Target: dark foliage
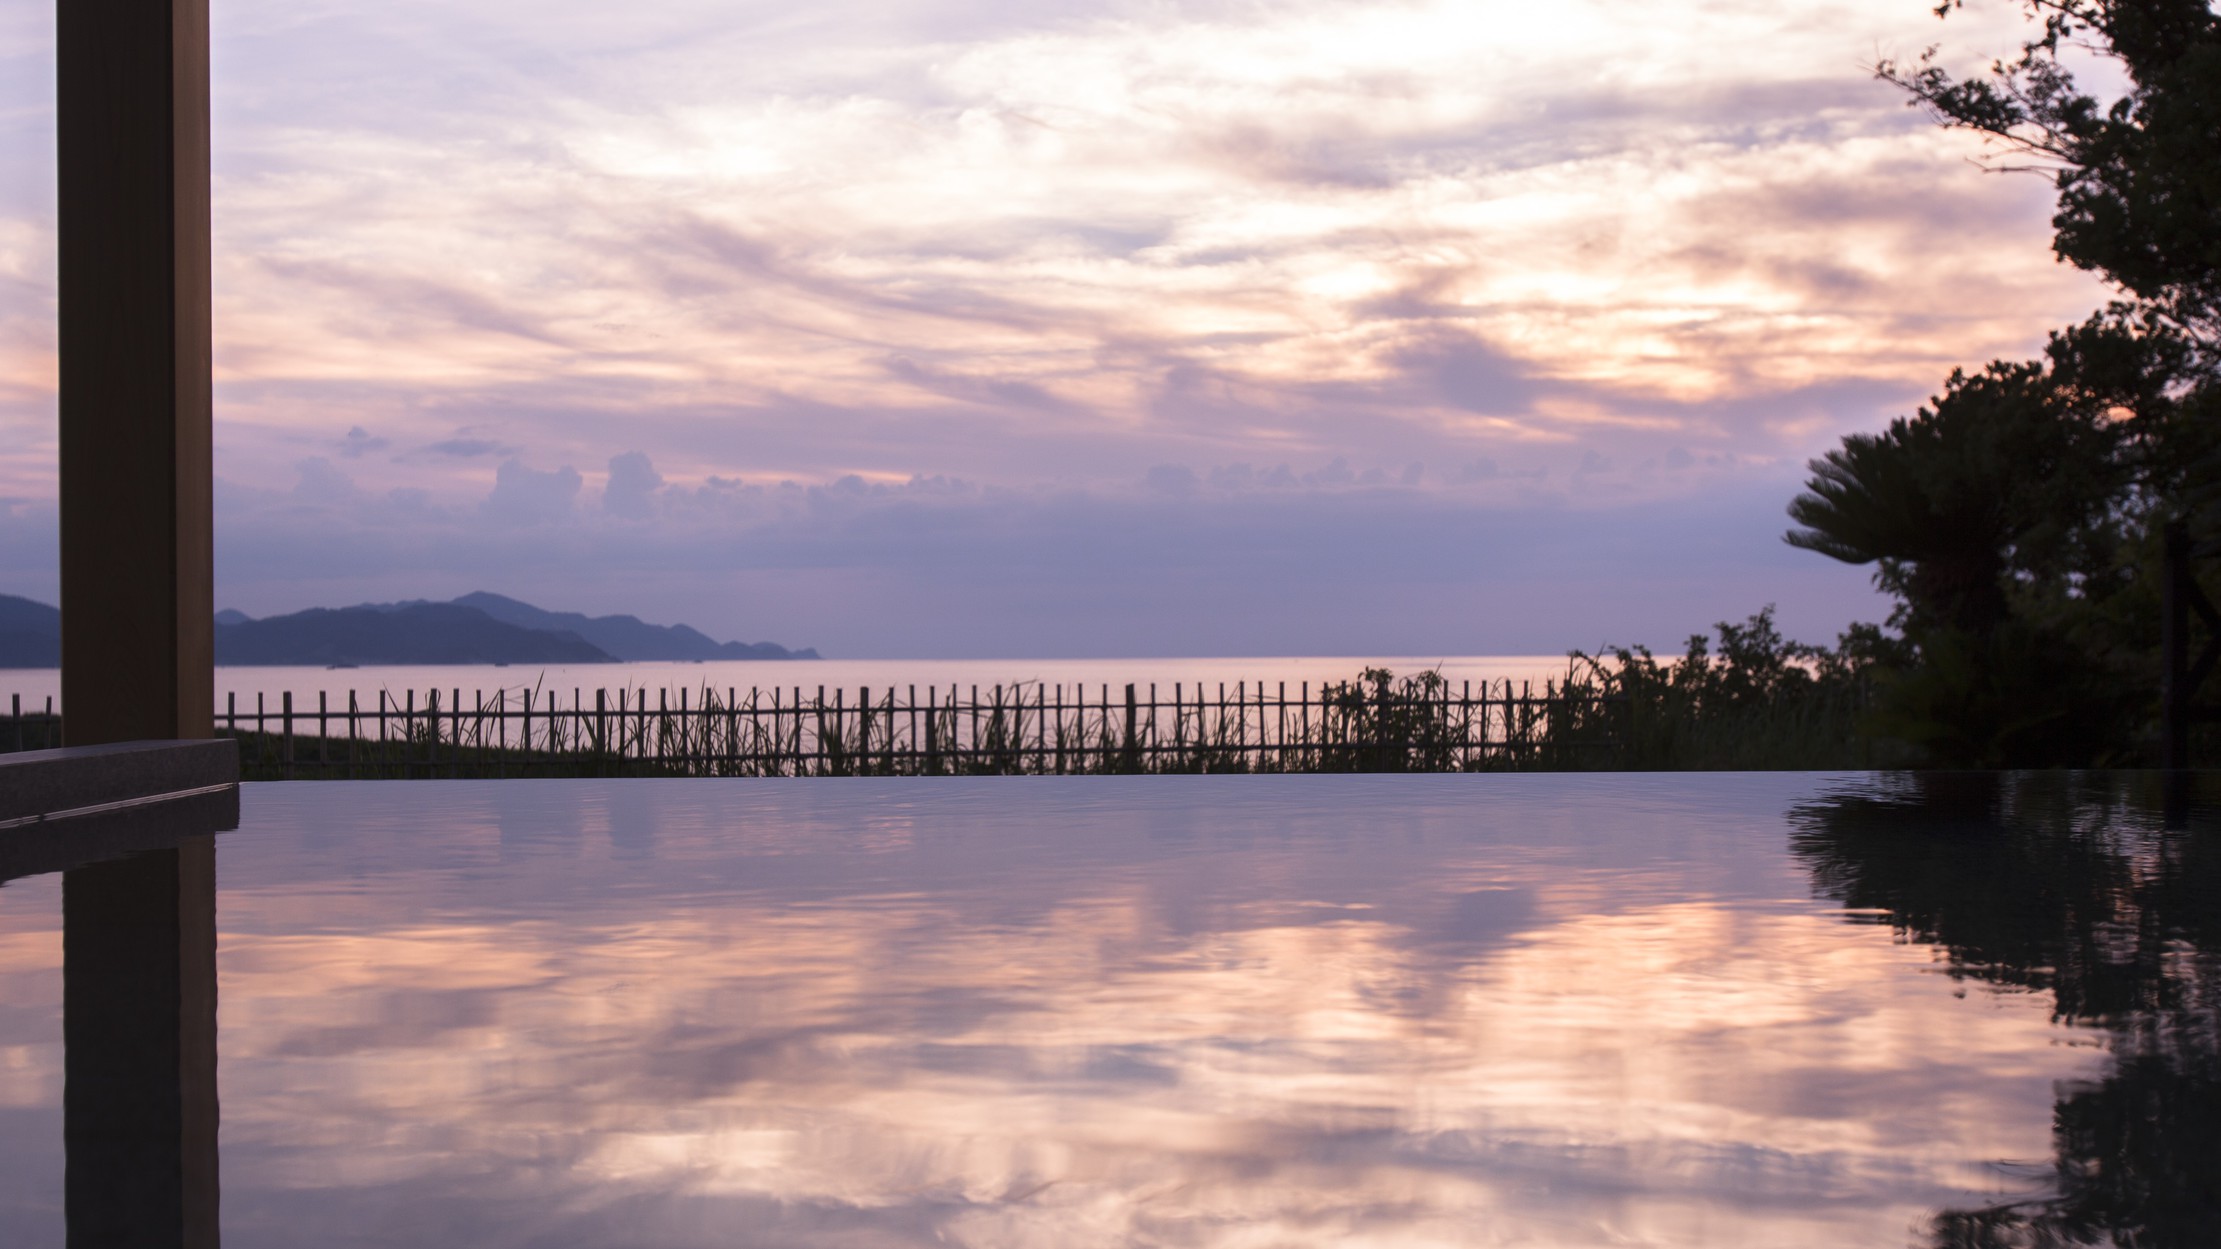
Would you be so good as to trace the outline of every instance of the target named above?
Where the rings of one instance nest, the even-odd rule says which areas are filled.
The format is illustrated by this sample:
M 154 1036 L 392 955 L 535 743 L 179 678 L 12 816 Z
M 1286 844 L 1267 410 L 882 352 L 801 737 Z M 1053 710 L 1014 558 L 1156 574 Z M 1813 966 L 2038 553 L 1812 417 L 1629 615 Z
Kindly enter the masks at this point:
M 2054 246 L 2060 258 L 2107 277 L 2211 349 L 2221 334 L 2221 92 L 2221 18 L 2206 0 L 2023 0 L 2038 29 L 2015 60 L 1998 62 L 1986 76 L 1957 80 L 1934 63 L 1934 49 L 1916 66 L 1883 65 L 1880 70 L 1948 126 L 1984 133 L 2029 167 L 2050 173 L 2059 191 Z M 2109 102 L 2086 92 L 2060 58 L 2077 49 L 2108 58 L 2128 77 L 2129 90 Z M 1939 15 L 1964 6 L 1965 0 L 1944 0 Z
M 1932 773 L 1884 780 L 1795 810 L 1796 848 L 1822 894 L 1889 924 L 1902 938 L 1941 947 L 1954 978 L 2050 995 L 2057 1020 L 2103 1031 L 2112 1055 L 2100 1079 L 2061 1086 L 2054 1112 L 2054 1165 L 2047 1195 L 1936 1216 L 1930 1242 L 1941 1249 L 1991 1249 L 2115 1245 L 2181 1249 L 2210 1245 L 2221 1216 L 2221 993 L 2221 850 L 2212 827 L 2168 828 L 2164 795 L 2138 791 L 2147 781 L 2086 781 L 2066 776 Z
M 1897 645 L 1872 626 L 1853 627 L 1833 650 L 1785 639 L 1777 630 L 1770 605 L 1741 624 L 1716 624 L 1717 643 L 1702 634 L 1690 636 L 1683 656 L 1662 664 L 1647 647 L 1604 648 L 1597 656 L 1575 651 L 1567 689 L 1592 693 L 1618 707 L 1621 766 L 1641 770 L 1745 770 L 1855 768 L 1890 762 L 1886 754 L 1878 759 L 1864 723 L 1871 692 L 1869 675 L 1894 655 Z
M 1905 645 L 1890 670 L 1876 675 L 1873 728 L 1942 767 L 2117 765 L 2148 759 L 2157 731 L 2159 530 L 2172 518 L 2189 519 L 2198 538 L 2221 538 L 2221 19 L 2205 0 L 2023 0 L 2037 30 L 2015 58 L 1962 81 L 1937 66 L 1933 49 L 1917 66 L 1879 68 L 1946 125 L 1986 134 L 2011 156 L 2002 167 L 2046 172 L 2058 187 L 2057 254 L 2116 283 L 2128 298 L 2052 337 L 2044 358 L 1953 373 L 1941 397 L 1877 434 L 1855 434 L 1813 464 L 1807 491 L 1792 502 L 1790 544 L 1876 569 L 1876 583 L 1900 602 L 1890 622 Z M 2128 86 L 2108 101 L 2085 92 L 2061 57 L 2078 50 L 2113 60 Z
M 2059 385 L 2043 363 L 1993 364 L 1978 374 L 1953 373 L 1943 396 L 1877 435 L 1854 434 L 1812 466 L 1815 478 L 1788 510 L 1804 528 L 1788 533 L 1788 542 L 1851 563 L 1880 563 L 1879 583 L 1906 602 L 1904 626 L 1986 632 L 2006 620 L 2008 578 L 2041 578 L 2101 560 L 2122 475 L 2116 450 L 2122 437 L 2100 403 Z

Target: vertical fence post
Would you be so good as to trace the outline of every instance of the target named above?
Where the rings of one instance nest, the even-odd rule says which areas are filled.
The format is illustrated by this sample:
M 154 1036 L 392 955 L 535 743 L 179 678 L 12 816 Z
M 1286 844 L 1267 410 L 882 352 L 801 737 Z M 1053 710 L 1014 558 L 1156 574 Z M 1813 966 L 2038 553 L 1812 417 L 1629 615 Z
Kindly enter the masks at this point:
M 941 746 L 939 729 L 940 713 L 937 685 L 929 687 L 929 704 L 925 720 L 925 734 L 926 770 L 929 775 L 941 775 Z
M 1122 769 L 1130 772 L 1139 770 L 1139 743 L 1137 739 L 1137 712 L 1136 687 L 1132 682 L 1125 685 L 1125 707 L 1123 756 Z
M 282 693 L 282 712 L 283 738 L 281 772 L 283 779 L 293 779 L 294 733 L 293 699 L 291 690 Z

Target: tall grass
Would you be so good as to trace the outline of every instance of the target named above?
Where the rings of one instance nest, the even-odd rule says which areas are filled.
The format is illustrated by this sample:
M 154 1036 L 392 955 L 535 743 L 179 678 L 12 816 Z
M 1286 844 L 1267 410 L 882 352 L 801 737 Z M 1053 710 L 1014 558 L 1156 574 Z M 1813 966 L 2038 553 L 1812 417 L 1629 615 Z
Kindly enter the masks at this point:
M 1717 624 L 1717 643 L 1701 634 L 1690 637 L 1683 656 L 1663 663 L 1645 647 L 1607 648 L 1596 655 L 1573 652 L 1567 685 L 1595 700 L 1608 700 L 1623 708 L 1618 766 L 1636 770 L 1822 770 L 1902 766 L 1909 758 L 1905 746 L 1872 735 L 1868 726 L 1874 673 L 1861 648 L 1874 643 L 1863 635 L 1847 637 L 1837 651 L 1788 641 L 1775 628 L 1771 605 L 1741 624 Z

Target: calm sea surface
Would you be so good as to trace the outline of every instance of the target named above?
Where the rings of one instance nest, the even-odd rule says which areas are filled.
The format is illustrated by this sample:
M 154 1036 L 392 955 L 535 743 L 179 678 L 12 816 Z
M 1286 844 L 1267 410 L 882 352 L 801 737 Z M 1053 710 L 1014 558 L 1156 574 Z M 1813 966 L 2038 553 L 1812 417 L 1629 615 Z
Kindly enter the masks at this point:
M 298 708 L 312 709 L 320 692 L 332 707 L 344 707 L 351 691 L 365 707 L 375 705 L 381 691 L 397 701 L 412 690 L 422 706 L 430 689 L 440 690 L 442 706 L 460 689 L 466 706 L 505 690 L 513 704 L 525 690 L 536 691 L 541 704 L 553 690 L 567 707 L 576 693 L 590 706 L 596 690 L 635 690 L 689 692 L 761 689 L 848 690 L 936 686 L 940 688 L 1045 683 L 1122 691 L 1125 683 L 1156 684 L 1169 696 L 1175 683 L 1235 686 L 1236 682 L 1309 683 L 1350 680 L 1367 667 L 1385 667 L 1401 675 L 1436 669 L 1454 683 L 1562 678 L 1567 660 L 1561 656 L 1203 658 L 1084 660 L 857 660 L 642 663 L 559 666 L 434 665 L 329 669 L 321 667 L 226 667 L 216 669 L 217 709 L 235 697 L 241 710 L 251 710 L 258 695 L 274 710 L 290 691 Z M 25 710 L 42 710 L 48 697 L 60 702 L 59 670 L 0 670 L 0 712 L 18 695 Z
M 241 829 L 216 838 L 223 1241 L 231 1249 L 370 1246 L 945 1246 L 1803 1246 L 2212 1243 L 2221 1160 L 2221 834 L 2211 802 L 2167 809 L 2147 776 L 1471 775 L 772 781 L 323 782 L 248 786 Z M 63 1244 L 61 883 L 51 874 L 0 886 L 0 1244 Z

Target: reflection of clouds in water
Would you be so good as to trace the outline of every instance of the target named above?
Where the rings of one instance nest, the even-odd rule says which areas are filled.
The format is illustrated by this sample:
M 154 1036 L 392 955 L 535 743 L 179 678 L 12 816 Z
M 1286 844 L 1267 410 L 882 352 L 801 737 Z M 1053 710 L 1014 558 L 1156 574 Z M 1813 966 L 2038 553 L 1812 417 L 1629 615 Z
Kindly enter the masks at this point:
M 64 1084 L 63 1037 L 59 1009 L 62 998 L 61 882 L 58 874 L 11 880 L 0 886 L 0 1245 L 60 1244 L 62 1240 L 63 1163 L 56 1146 L 62 1135 L 61 1097 Z
M 8 894 L 0 897 L 0 1109 L 41 1106 L 58 1090 L 62 1074 L 61 1036 L 58 1022 L 39 1007 L 61 999 L 61 942 L 58 927 L 49 927 L 55 918 L 39 905 L 34 882 L 34 889 L 11 883 Z M 41 925 L 27 930 L 15 926 L 25 920 Z
M 841 833 L 814 794 L 791 791 L 800 827 L 787 851 L 840 842 L 818 884 L 855 870 L 855 892 L 783 888 L 687 858 L 695 828 L 665 809 L 658 879 L 612 878 L 569 919 L 470 912 L 469 873 L 396 876 L 319 935 L 286 935 L 262 913 L 301 905 L 284 887 L 232 886 L 223 900 L 227 1189 L 318 1189 L 318 1200 L 467 1201 L 480 1219 L 563 1216 L 558 1241 L 587 1243 L 604 1224 L 646 1244 L 726 1243 L 737 1226 L 783 1243 L 1168 1244 L 1388 1243 L 1733 1244 L 1893 1242 L 1935 1205 L 1994 1187 L 1974 1162 L 2044 1151 L 2052 1080 L 2083 1070 L 2086 1053 L 2057 1049 L 2044 1002 L 2023 996 L 1959 999 L 1922 950 L 1795 901 L 1705 896 L 1664 872 L 1578 870 L 1609 856 L 1569 846 L 1535 857 L 1445 836 L 1398 848 L 1349 838 L 1393 862 L 1318 874 L 1320 847 L 1285 810 L 1245 828 L 1225 811 L 1087 816 L 1112 845 L 1163 844 L 1164 820 L 1246 845 L 1222 857 L 1181 848 L 1090 865 L 1050 864 L 1020 837 L 1007 861 L 879 889 L 859 867 L 916 845 L 997 839 L 951 826 L 952 803 L 866 803 Z M 738 841 L 776 836 L 760 817 Z M 1741 848 L 1779 856 L 1779 836 Z

